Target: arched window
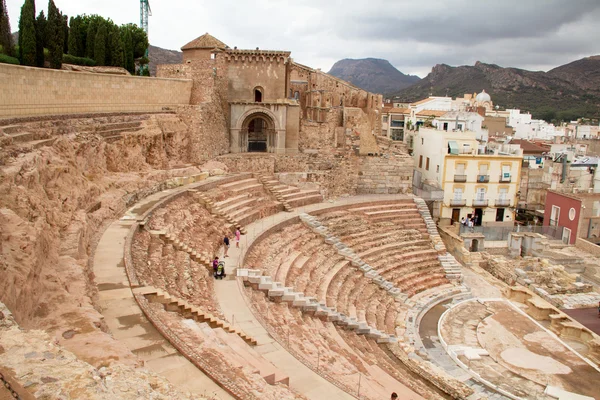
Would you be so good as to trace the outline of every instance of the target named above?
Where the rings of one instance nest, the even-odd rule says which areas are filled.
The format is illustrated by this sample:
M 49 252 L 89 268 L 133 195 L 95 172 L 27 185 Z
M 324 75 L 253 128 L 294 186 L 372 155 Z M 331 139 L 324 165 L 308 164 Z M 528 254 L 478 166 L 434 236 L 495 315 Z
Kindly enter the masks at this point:
M 295 100 L 299 100 L 300 96 L 299 92 L 297 91 L 295 91 L 294 94 L 294 98 Z
M 257 102 L 262 102 L 263 95 L 262 90 L 262 88 L 258 87 L 257 86 L 254 90 L 254 101 Z

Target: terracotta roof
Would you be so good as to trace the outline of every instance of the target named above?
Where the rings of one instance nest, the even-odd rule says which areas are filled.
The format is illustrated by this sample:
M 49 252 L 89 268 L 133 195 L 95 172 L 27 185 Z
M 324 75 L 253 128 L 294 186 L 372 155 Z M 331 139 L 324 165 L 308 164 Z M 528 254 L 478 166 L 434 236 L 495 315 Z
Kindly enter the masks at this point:
M 415 115 L 419 116 L 423 116 L 428 117 L 432 116 L 437 117 L 443 116 L 444 114 L 448 113 L 448 111 L 438 110 L 422 110 Z
M 384 108 L 383 111 L 387 113 L 410 114 L 410 109 L 406 108 L 399 108 L 393 107 L 391 108 Z
M 515 144 L 520 145 L 521 149 L 522 149 L 524 154 L 539 154 L 550 151 L 550 147 L 546 146 L 539 145 L 526 140 L 518 139 L 512 139 L 509 144 Z
M 193 40 L 182 47 L 181 50 L 200 49 L 225 49 L 229 47 L 224 43 L 207 33 Z
M 434 99 L 426 98 L 424 99 L 423 99 L 419 101 L 412 103 L 410 104 L 413 105 L 418 105 L 423 104 L 427 102 L 431 101 Z

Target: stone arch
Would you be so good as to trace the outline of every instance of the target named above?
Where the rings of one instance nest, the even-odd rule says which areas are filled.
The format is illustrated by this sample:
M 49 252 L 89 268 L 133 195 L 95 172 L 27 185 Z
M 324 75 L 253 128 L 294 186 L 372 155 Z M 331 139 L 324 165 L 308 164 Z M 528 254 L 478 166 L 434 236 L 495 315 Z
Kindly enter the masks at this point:
M 279 139 L 280 126 L 279 122 L 275 114 L 267 108 L 256 108 L 246 111 L 236 122 L 235 132 L 238 132 L 237 139 L 232 139 L 238 141 L 237 144 L 240 152 L 275 152 L 278 144 L 278 140 L 285 140 L 285 137 Z

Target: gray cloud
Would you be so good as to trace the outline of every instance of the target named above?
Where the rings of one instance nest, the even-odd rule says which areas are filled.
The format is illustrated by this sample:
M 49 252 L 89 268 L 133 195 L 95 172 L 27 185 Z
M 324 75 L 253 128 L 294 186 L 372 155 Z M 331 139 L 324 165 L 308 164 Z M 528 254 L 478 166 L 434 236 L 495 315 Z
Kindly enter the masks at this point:
M 600 3 L 596 0 L 512 0 L 475 2 L 463 0 L 371 0 L 367 2 L 352 0 L 254 0 L 222 0 L 217 2 L 205 0 L 150 0 L 153 12 L 150 22 L 150 42 L 161 47 L 176 49 L 205 32 L 209 32 L 229 45 L 244 48 L 265 48 L 290 50 L 297 61 L 327 71 L 334 62 L 342 58 L 378 57 L 387 59 L 403 72 L 425 76 L 435 64 L 444 63 L 452 65 L 472 64 L 476 61 L 536 70 L 546 70 L 588 55 L 600 54 L 600 45 L 597 40 L 600 35 Z M 132 0 L 54 0 L 58 7 L 68 15 L 96 13 L 112 19 L 118 24 L 139 21 L 139 3 Z M 13 31 L 18 25 L 18 16 L 23 0 L 7 0 Z M 37 0 L 38 11 L 46 8 L 46 1 Z

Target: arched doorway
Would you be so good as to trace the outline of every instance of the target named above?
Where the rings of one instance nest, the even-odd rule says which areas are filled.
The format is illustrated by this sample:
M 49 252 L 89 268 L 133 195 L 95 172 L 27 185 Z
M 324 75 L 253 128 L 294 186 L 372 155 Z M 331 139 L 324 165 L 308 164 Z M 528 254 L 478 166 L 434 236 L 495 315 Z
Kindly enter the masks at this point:
M 255 117 L 249 121 L 248 126 L 248 145 L 247 152 L 267 152 L 267 123 L 263 118 L 259 117 Z
M 276 132 L 273 120 L 267 114 L 261 113 L 255 113 L 248 116 L 243 123 L 240 138 L 240 148 L 242 152 L 272 152 L 276 146 Z

